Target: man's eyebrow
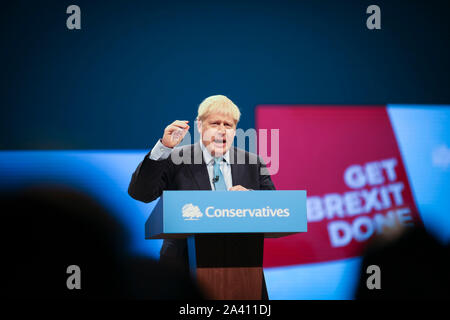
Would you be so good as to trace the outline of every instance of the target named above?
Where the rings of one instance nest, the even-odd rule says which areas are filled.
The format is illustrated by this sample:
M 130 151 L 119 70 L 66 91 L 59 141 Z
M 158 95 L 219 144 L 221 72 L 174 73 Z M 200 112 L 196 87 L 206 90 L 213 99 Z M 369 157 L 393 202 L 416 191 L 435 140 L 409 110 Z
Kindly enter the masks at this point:
M 211 121 L 211 123 L 220 122 L 222 122 L 226 124 L 233 124 L 233 123 L 232 121 L 217 119 L 213 119 L 209 121 Z

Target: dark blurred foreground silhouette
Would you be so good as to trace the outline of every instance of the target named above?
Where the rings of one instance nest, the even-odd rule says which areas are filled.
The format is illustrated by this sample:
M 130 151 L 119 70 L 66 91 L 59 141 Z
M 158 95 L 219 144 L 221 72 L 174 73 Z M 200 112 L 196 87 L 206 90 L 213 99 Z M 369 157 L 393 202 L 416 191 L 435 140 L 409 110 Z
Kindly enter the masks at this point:
M 450 247 L 440 242 L 422 227 L 415 227 L 402 230 L 388 237 L 376 237 L 367 247 L 364 254 L 358 286 L 356 293 L 356 299 L 450 299 Z M 380 269 L 381 289 L 368 289 L 367 280 L 374 272 L 366 273 L 367 268 L 372 265 L 377 265 Z
M 0 270 L 2 275 L 1 298 L 57 299 L 166 299 L 189 300 L 202 299 L 202 293 L 184 270 L 164 266 L 151 259 L 129 255 L 129 235 L 125 227 L 93 199 L 82 193 L 68 188 L 46 186 L 0 194 L 1 216 L 0 248 L 2 255 Z M 439 242 L 422 227 L 405 229 L 389 237 L 376 238 L 367 246 L 363 258 L 355 299 L 450 299 L 450 248 Z M 81 270 L 81 289 L 68 290 L 66 282 L 70 275 L 66 272 L 69 265 L 78 265 Z M 369 265 L 379 266 L 381 274 L 381 289 L 368 289 L 367 280 L 370 275 L 366 271 Z
M 152 259 L 129 256 L 128 240 L 129 236 L 126 230 L 117 220 L 95 201 L 81 192 L 59 187 L 39 187 L 0 195 L 2 227 L 0 242 L 2 257 L 1 267 L 2 285 L 0 290 L 2 298 L 61 299 L 81 298 L 86 299 L 201 299 L 202 295 L 194 283 L 187 274 L 178 272 L 161 265 Z M 81 271 L 81 289 L 68 289 L 66 282 L 71 275 L 66 272 L 69 265 L 78 265 Z

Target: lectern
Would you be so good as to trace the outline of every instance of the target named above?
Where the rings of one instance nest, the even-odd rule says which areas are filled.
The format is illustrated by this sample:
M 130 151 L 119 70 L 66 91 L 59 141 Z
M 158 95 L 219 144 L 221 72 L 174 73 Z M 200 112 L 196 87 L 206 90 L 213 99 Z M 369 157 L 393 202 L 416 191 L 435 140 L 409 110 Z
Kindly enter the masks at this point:
M 306 190 L 265 190 L 261 191 L 163 191 L 145 225 L 145 239 L 187 238 L 190 270 L 208 299 L 246 299 L 257 300 L 261 298 L 263 275 L 263 256 L 264 238 L 279 237 L 307 231 L 306 204 Z

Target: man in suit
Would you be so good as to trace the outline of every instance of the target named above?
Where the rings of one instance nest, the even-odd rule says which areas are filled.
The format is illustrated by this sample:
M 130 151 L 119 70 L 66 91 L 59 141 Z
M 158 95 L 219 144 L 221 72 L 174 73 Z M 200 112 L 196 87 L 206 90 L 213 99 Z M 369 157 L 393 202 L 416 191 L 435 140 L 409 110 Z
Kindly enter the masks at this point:
M 141 162 L 132 176 L 128 191 L 132 198 L 145 202 L 149 202 L 158 198 L 164 190 L 219 190 L 238 191 L 261 190 L 275 190 L 274 185 L 261 158 L 257 155 L 232 146 L 236 131 L 236 127 L 241 115 L 237 106 L 229 99 L 222 95 L 207 97 L 198 107 L 197 128 L 201 136 L 200 141 L 194 144 L 181 147 L 176 147 L 183 139 L 189 129 L 189 121 L 182 121 L 176 120 L 165 128 L 163 136 Z M 184 270 L 188 270 L 187 240 L 164 240 L 160 255 L 160 261 L 172 265 L 176 264 Z

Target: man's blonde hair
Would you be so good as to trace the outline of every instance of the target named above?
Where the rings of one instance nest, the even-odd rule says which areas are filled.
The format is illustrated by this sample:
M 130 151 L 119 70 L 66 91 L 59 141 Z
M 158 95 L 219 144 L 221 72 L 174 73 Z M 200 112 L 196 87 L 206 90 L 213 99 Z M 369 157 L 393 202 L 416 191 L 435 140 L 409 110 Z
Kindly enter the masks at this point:
M 231 116 L 234 120 L 237 125 L 240 118 L 241 114 L 238 107 L 233 103 L 230 99 L 223 95 L 214 95 L 207 98 L 203 100 L 199 106 L 197 120 L 202 121 L 212 113 L 222 113 Z

